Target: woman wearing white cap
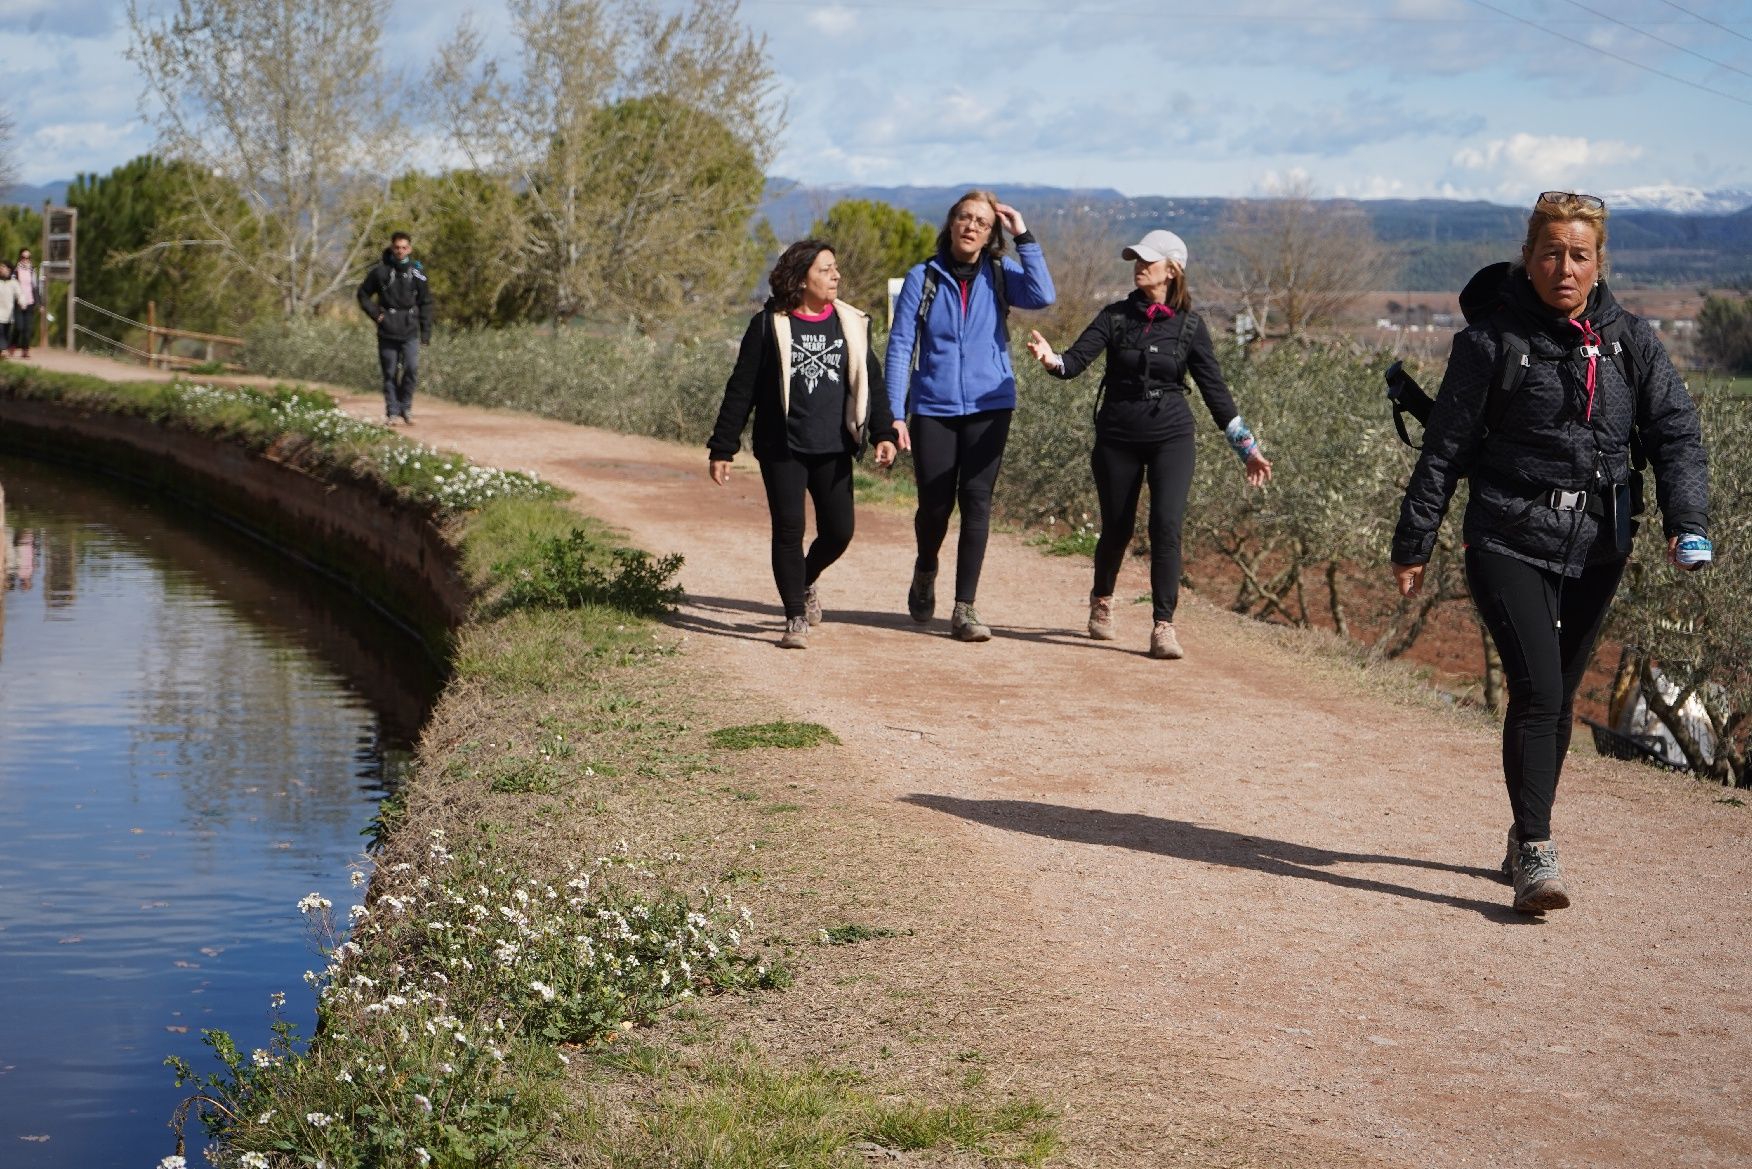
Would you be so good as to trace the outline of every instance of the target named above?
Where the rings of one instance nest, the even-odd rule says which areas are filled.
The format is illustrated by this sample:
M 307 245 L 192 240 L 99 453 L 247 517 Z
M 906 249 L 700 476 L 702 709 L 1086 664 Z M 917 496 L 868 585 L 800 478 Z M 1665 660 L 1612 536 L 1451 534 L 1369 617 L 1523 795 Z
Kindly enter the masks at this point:
M 1101 533 L 1095 553 L 1088 630 L 1095 640 L 1113 640 L 1112 596 L 1117 575 L 1134 532 L 1139 495 L 1146 478 L 1150 487 L 1149 529 L 1154 623 L 1149 654 L 1154 658 L 1177 659 L 1185 656 L 1173 626 L 1181 568 L 1181 530 L 1194 467 L 1194 422 L 1183 377 L 1190 373 L 1210 413 L 1242 461 L 1247 482 L 1258 487 L 1269 480 L 1273 469 L 1238 413 L 1215 358 L 1211 336 L 1202 318 L 1192 309 L 1185 272 L 1187 247 L 1175 233 L 1154 229 L 1121 254 L 1133 263 L 1135 290 L 1127 298 L 1104 307 L 1070 348 L 1058 355 L 1037 330 L 1030 335 L 1029 350 L 1054 377 L 1075 378 L 1103 351 L 1107 355 L 1096 412 L 1096 438 L 1091 460 L 1101 514 Z

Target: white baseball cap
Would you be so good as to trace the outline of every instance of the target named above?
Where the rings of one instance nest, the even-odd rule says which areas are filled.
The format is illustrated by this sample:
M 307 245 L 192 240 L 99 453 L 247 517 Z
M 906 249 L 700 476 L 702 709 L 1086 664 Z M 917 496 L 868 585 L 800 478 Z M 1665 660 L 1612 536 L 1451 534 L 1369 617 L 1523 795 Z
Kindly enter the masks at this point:
M 1149 264 L 1165 258 L 1174 262 L 1176 266 L 1184 270 L 1188 260 L 1188 252 L 1184 241 L 1175 233 L 1161 229 L 1149 231 L 1138 243 L 1122 249 L 1122 258 L 1129 260 L 1143 260 Z

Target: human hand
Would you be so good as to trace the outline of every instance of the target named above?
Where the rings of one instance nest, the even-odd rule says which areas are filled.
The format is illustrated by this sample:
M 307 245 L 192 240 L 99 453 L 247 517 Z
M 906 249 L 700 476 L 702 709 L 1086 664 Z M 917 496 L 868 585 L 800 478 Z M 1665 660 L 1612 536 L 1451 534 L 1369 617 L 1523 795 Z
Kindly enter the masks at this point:
M 1670 564 L 1683 571 L 1695 572 L 1707 566 L 1711 561 L 1705 560 L 1688 564 L 1681 562 L 1678 558 L 1678 550 L 1679 536 L 1668 537 L 1667 558 Z
M 1394 563 L 1392 569 L 1396 584 L 1400 595 L 1407 598 L 1414 597 L 1420 593 L 1422 580 L 1426 566 L 1422 564 L 1414 565 L 1406 565 Z
M 731 461 L 711 458 L 708 463 L 708 474 L 712 481 L 720 486 L 725 485 L 729 477 Z
M 897 433 L 897 446 L 899 451 L 910 451 L 912 447 L 909 430 L 907 424 L 904 420 L 896 420 L 894 425 Z
M 1270 481 L 1272 474 L 1272 463 L 1257 451 L 1247 459 L 1244 468 L 1244 474 L 1249 485 L 1259 487 Z
M 886 440 L 877 443 L 875 449 L 875 463 L 880 468 L 888 468 L 892 466 L 897 456 L 897 447 L 895 443 Z
M 1013 237 L 1025 233 L 1026 229 L 1021 213 L 1010 205 L 999 202 L 993 208 Z
M 1058 362 L 1051 346 L 1038 330 L 1031 330 L 1027 347 L 1030 353 L 1044 366 L 1051 368 L 1058 368 L 1062 363 Z

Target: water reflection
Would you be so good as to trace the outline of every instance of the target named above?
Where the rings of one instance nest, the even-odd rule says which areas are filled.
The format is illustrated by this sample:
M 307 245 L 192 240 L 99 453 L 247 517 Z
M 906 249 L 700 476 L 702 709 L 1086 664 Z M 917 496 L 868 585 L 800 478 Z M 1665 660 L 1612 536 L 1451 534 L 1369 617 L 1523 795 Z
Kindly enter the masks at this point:
M 317 960 L 302 935 L 294 901 L 316 889 L 342 907 L 350 903 L 347 865 L 363 863 L 361 834 L 436 689 L 423 651 L 329 585 L 223 530 L 168 513 L 127 492 L 0 456 L 0 547 L 6 587 L 0 593 L 0 1004 L 0 1165 L 22 1168 L 153 1164 L 171 1149 L 165 1125 L 179 1095 L 159 1061 L 174 1052 L 207 1069 L 200 1028 L 225 1027 L 248 1047 L 265 1040 L 267 996 L 284 989 L 307 1031 L 310 999 L 299 978 Z

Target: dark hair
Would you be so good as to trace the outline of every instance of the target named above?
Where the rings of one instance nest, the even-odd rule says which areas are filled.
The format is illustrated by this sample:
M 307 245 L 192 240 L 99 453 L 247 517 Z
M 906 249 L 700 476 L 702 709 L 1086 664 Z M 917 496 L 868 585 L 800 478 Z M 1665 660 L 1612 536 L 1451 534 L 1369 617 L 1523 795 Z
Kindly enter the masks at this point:
M 995 263 L 1005 252 L 1005 242 L 1003 234 L 1003 221 L 996 211 L 997 197 L 992 191 L 975 189 L 967 191 L 948 209 L 937 239 L 937 250 L 940 255 L 951 255 L 950 245 L 952 224 L 956 214 L 963 205 L 971 201 L 984 202 L 991 207 L 993 221 L 989 238 L 982 251 L 982 255 Z
M 407 232 L 398 230 L 392 233 L 390 240 L 391 245 L 398 241 L 407 241 L 411 244 L 411 237 Z
M 786 312 L 794 311 L 802 302 L 808 271 L 823 251 L 838 255 L 832 245 L 824 240 L 810 238 L 794 242 L 782 253 L 768 276 L 772 297 L 768 308 Z

